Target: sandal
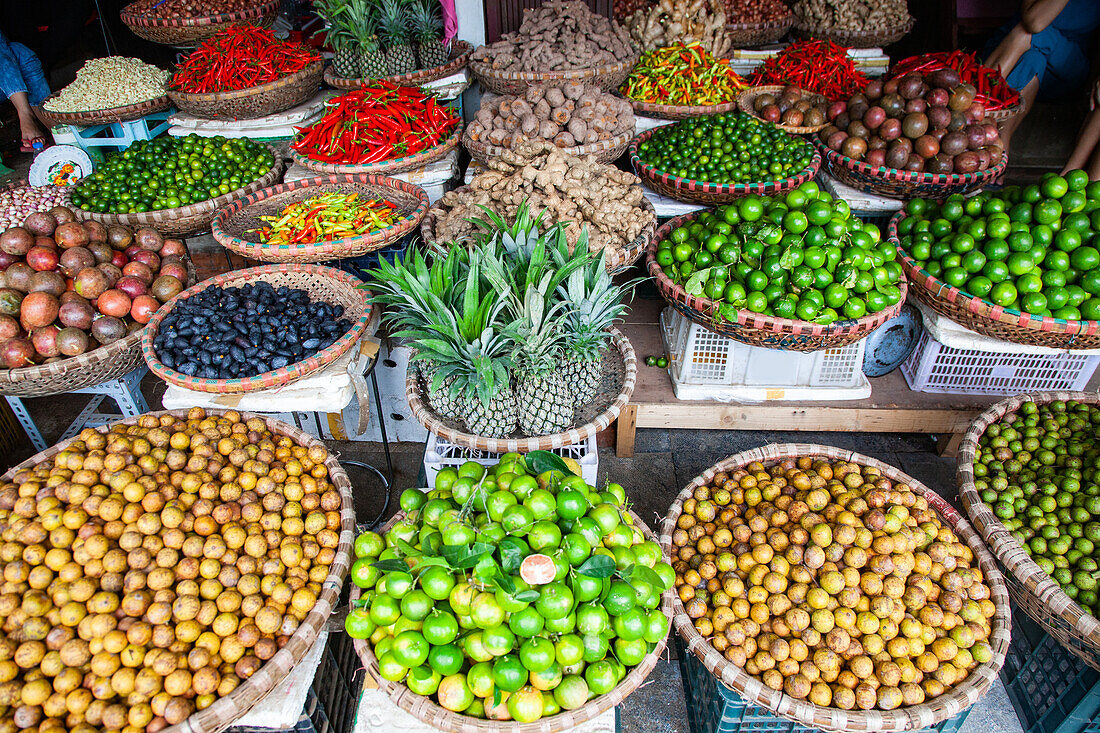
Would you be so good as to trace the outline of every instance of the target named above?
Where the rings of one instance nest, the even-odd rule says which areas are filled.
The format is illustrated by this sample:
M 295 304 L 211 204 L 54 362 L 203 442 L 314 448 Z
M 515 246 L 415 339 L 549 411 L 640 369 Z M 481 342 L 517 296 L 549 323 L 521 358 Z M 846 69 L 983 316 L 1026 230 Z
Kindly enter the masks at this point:
M 44 136 L 38 136 L 29 140 L 23 138 L 20 150 L 21 152 L 30 153 L 40 152 L 50 145 Z

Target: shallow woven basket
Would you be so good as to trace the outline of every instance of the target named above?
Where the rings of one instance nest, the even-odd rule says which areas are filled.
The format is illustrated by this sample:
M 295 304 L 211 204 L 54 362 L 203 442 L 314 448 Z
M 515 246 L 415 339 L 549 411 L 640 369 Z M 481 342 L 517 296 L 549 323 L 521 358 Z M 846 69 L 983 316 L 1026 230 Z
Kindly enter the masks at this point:
M 974 464 L 979 439 L 990 425 L 1015 412 L 1026 402 L 1042 404 L 1060 400 L 1073 400 L 1095 404 L 1100 403 L 1100 397 L 1095 393 L 1067 392 L 1041 392 L 1014 396 L 996 403 L 983 412 L 972 422 L 964 436 L 957 462 L 957 476 L 964 510 L 1005 572 L 1008 591 L 1013 601 L 1062 644 L 1093 668 L 1100 670 L 1100 621 L 1082 608 L 1032 559 L 1027 551 L 981 499 L 974 482 Z
M 605 266 L 608 273 L 613 275 L 624 271 L 638 261 L 648 246 L 657 228 L 657 218 L 655 209 L 648 199 L 643 198 L 641 207 L 652 214 L 650 222 L 644 227 L 637 237 L 624 247 L 611 248 L 605 247 Z M 425 244 L 435 252 L 445 253 L 445 246 L 441 244 L 435 234 L 437 220 L 443 209 L 441 203 L 438 203 L 428 211 L 421 224 L 421 234 Z M 465 187 L 457 190 L 462 191 Z
M 854 48 L 868 48 L 885 46 L 897 42 L 907 35 L 912 29 L 915 21 L 911 16 L 906 23 L 893 28 L 877 31 L 849 31 L 826 29 L 805 26 L 800 23 L 801 19 L 795 18 L 793 25 L 793 31 L 796 36 L 807 39 L 811 38 L 829 40 L 839 45 Z
M 450 136 L 436 146 L 415 154 L 366 164 L 341 164 L 327 163 L 309 158 L 292 149 L 291 154 L 292 160 L 297 164 L 314 171 L 327 174 L 354 174 L 369 173 L 390 175 L 426 167 L 429 164 L 445 156 L 458 146 L 462 136 L 463 126 L 460 121 Z
M 667 635 L 627 675 L 612 691 L 591 700 L 581 707 L 524 724 L 513 721 L 495 721 L 476 718 L 448 710 L 434 703 L 430 698 L 415 694 L 404 685 L 387 680 L 380 675 L 377 661 L 367 640 L 355 639 L 353 643 L 357 654 L 370 675 L 397 706 L 437 730 L 459 733 L 557 733 L 571 730 L 585 722 L 596 719 L 608 710 L 619 705 L 645 681 L 663 654 L 668 640 Z M 626 508 L 635 526 L 642 530 L 647 540 L 656 540 L 656 536 L 638 515 Z M 661 609 L 666 616 L 672 616 L 672 590 L 662 594 Z M 380 531 L 384 533 L 406 515 L 399 511 Z M 351 587 L 351 602 L 357 600 L 363 593 L 354 583 Z
M 770 195 L 788 191 L 814 178 L 821 165 L 821 156 L 816 150 L 809 165 L 804 169 L 791 177 L 776 181 L 730 184 L 719 184 L 686 179 L 663 172 L 651 165 L 642 162 L 638 154 L 638 146 L 650 137 L 658 128 L 653 128 L 642 133 L 634 138 L 629 147 L 630 162 L 634 170 L 646 186 L 660 194 L 683 202 L 707 204 L 722 204 L 751 194 Z
M 896 246 L 905 277 L 914 284 L 909 293 L 937 313 L 976 332 L 1005 341 L 1032 346 L 1040 346 L 1057 349 L 1089 349 L 1100 348 L 1100 321 L 1069 320 L 1033 315 L 994 304 L 990 301 L 973 296 L 946 283 L 923 270 L 901 246 L 898 240 L 898 223 L 906 216 L 903 209 L 891 219 L 888 228 L 888 236 Z
M 254 706 L 290 673 L 313 646 L 339 602 L 341 585 L 351 563 L 352 545 L 356 531 L 351 481 L 331 452 L 325 462 L 329 478 L 341 496 L 341 526 L 335 556 L 315 605 L 284 646 L 251 677 L 244 681 L 228 695 L 219 698 L 208 707 L 193 714 L 183 722 L 163 729 L 163 733 L 217 733 L 227 728 Z M 305 432 L 271 417 L 249 413 L 241 413 L 242 419 L 261 418 L 273 433 L 287 436 L 303 447 L 325 447 L 321 441 Z M 0 481 L 8 481 L 19 471 L 53 457 L 79 438 L 78 436 L 46 449 L 0 476 Z M 93 429 L 106 434 L 115 424 L 133 425 L 143 416 L 135 416 Z M 180 418 L 187 418 L 187 409 L 146 413 L 155 416 L 170 414 Z M 225 411 L 205 408 L 207 415 L 222 415 Z
M 172 105 L 166 93 L 161 97 L 134 104 L 111 108 L 76 112 L 57 112 L 48 110 L 42 105 L 37 105 L 33 109 L 39 120 L 49 127 L 64 125 L 89 126 L 135 120 L 156 112 L 168 109 Z M 44 103 L 59 96 L 59 92 L 55 92 L 45 99 Z
M 678 120 L 728 112 L 738 109 L 738 100 L 712 105 L 671 105 L 654 103 L 637 100 L 628 97 L 624 97 L 631 105 L 636 115 L 674 120 Z
M 709 298 L 689 295 L 683 287 L 669 278 L 656 259 L 659 244 L 676 228 L 695 219 L 703 212 L 697 211 L 669 220 L 658 229 L 646 252 L 646 266 L 658 289 L 670 306 L 690 320 L 716 333 L 746 344 L 769 348 L 805 352 L 841 347 L 858 341 L 866 337 L 879 326 L 898 314 L 905 302 L 907 287 L 904 278 L 897 284 L 902 294 L 897 304 L 876 313 L 869 313 L 858 319 L 840 321 L 827 325 L 800 320 L 775 317 L 744 309 L 736 310 L 736 320 L 730 320 L 719 315 L 718 304 Z
M 387 76 L 376 79 L 360 78 L 349 78 L 337 76 L 332 66 L 327 66 L 324 73 L 324 80 L 326 84 L 335 88 L 348 90 L 357 89 L 366 82 L 379 80 L 387 81 L 406 86 L 416 86 L 448 77 L 456 73 L 466 66 L 473 49 L 471 44 L 463 40 L 454 40 L 451 45 L 448 63 L 429 69 L 425 69 L 406 74 Z
M 759 23 L 726 23 L 726 34 L 734 48 L 744 48 L 765 45 L 777 42 L 790 30 L 794 22 L 794 13 L 788 13 L 785 17 L 778 20 Z
M 1023 110 L 1023 103 L 1021 99 L 1015 104 L 1008 107 L 996 110 L 986 110 L 985 116 L 987 120 L 1000 124 L 1004 123 L 1020 114 Z
M 267 83 L 242 89 L 203 93 L 191 93 L 169 88 L 168 95 L 179 111 L 198 117 L 210 119 L 251 119 L 268 116 L 294 107 L 312 98 L 320 86 L 323 72 L 323 61 L 319 58 L 299 71 Z
M 428 196 L 422 188 L 400 180 L 371 174 L 358 174 L 302 179 L 263 189 L 236 201 L 218 211 L 210 227 L 215 240 L 228 249 L 249 258 L 265 262 L 323 262 L 342 258 L 359 256 L 385 247 L 418 227 L 429 207 Z M 364 199 L 384 199 L 396 205 L 397 221 L 391 226 L 361 235 L 324 242 L 273 245 L 258 242 L 256 230 L 265 225 L 260 216 L 278 216 L 286 206 L 328 192 L 357 193 Z
M 903 731 L 924 729 L 950 718 L 973 705 L 994 683 L 1004 662 L 1010 639 L 1010 605 L 1004 577 L 978 535 L 955 509 L 924 485 L 895 468 L 876 459 L 834 447 L 811 444 L 773 444 L 736 454 L 717 463 L 689 483 L 672 504 L 661 526 L 661 545 L 667 562 L 671 556 L 672 535 L 684 501 L 699 487 L 707 484 L 719 472 L 730 471 L 756 461 L 769 466 L 786 459 L 807 456 L 846 461 L 879 469 L 883 475 L 896 482 L 905 483 L 917 494 L 925 497 L 939 516 L 974 553 L 988 585 L 996 611 L 991 621 L 992 629 L 990 640 L 993 655 L 990 661 L 977 667 L 962 684 L 927 702 L 890 711 L 874 710 L 847 710 L 816 705 L 772 689 L 727 660 L 695 628 L 678 597 L 673 594 L 674 625 L 687 647 L 720 682 L 735 691 L 748 704 L 757 704 L 782 717 L 816 729 L 846 733 Z
M 871 166 L 832 150 L 815 138 L 810 138 L 824 158 L 825 170 L 836 179 L 860 191 L 893 198 L 907 199 L 919 197 L 941 200 L 954 193 L 965 194 L 979 189 L 995 181 L 1007 167 L 1007 155 L 997 165 L 984 170 L 966 174 L 918 172 Z
M 621 157 L 628 147 L 633 136 L 633 131 L 628 131 L 612 138 L 594 143 L 579 146 L 561 147 L 563 151 L 573 156 L 592 155 L 596 161 L 603 163 L 610 163 Z M 488 164 L 492 160 L 498 158 L 510 148 L 503 146 L 495 146 L 483 141 L 472 141 L 467 131 L 464 135 L 462 141 L 463 146 L 470 152 L 472 158 L 484 164 Z
M 493 69 L 489 63 L 472 59 L 468 61 L 468 66 L 475 77 L 486 90 L 501 94 L 521 94 L 530 86 L 538 84 L 565 81 L 582 81 L 609 91 L 618 87 L 627 79 L 638 60 L 638 55 L 627 61 L 592 68 L 563 71 L 535 72 L 518 72 Z
M 754 104 L 757 97 L 766 93 L 779 94 L 785 89 L 787 85 L 765 85 L 746 89 L 739 97 L 738 104 L 741 111 L 763 122 L 768 122 L 759 116 L 754 109 Z M 791 134 L 801 135 L 816 133 L 825 127 L 827 123 L 813 126 L 792 126 L 773 122 L 775 126 Z M 811 97 L 825 97 L 803 89 L 799 89 L 802 98 Z
M 128 7 L 123 9 L 120 14 L 121 20 L 138 36 L 148 41 L 170 45 L 194 45 L 222 30 L 236 24 L 244 24 L 266 26 L 273 22 L 281 4 L 279 0 L 267 0 L 242 11 L 211 16 L 187 18 L 158 18 L 132 12 Z
M 336 360 L 364 336 L 369 336 L 368 323 L 377 327 L 377 319 L 371 320 L 372 308 L 369 304 L 370 294 L 358 278 L 335 268 L 309 264 L 282 264 L 262 266 L 229 272 L 203 281 L 179 294 L 165 304 L 148 323 L 141 340 L 141 351 L 150 370 L 158 377 L 168 383 L 179 387 L 203 392 L 229 394 L 268 389 L 293 383 L 319 370 Z M 276 288 L 283 286 L 305 289 L 313 300 L 320 300 L 346 308 L 343 317 L 352 322 L 352 327 L 329 347 L 301 361 L 254 376 L 234 379 L 213 379 L 188 376 L 168 367 L 158 359 L 153 344 L 161 323 L 179 301 L 192 296 L 212 286 L 238 286 L 257 281 L 266 281 Z
M 539 450 L 549 450 L 579 443 L 593 436 L 613 423 L 633 393 L 637 375 L 637 359 L 629 340 L 617 329 L 612 329 L 612 345 L 603 358 L 602 380 L 595 396 L 586 404 L 575 410 L 574 421 L 583 423 L 561 433 L 534 437 L 493 438 L 471 435 L 457 422 L 438 415 L 428 403 L 425 386 L 417 373 L 411 370 L 406 380 L 406 394 L 412 413 L 430 432 L 455 444 L 493 453 L 517 452 L 524 453 Z

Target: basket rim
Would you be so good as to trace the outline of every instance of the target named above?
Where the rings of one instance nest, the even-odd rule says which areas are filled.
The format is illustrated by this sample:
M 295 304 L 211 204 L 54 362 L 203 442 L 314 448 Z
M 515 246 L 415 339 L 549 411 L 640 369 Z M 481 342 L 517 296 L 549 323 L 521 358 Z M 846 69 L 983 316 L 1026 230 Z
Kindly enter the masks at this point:
M 748 702 L 760 705 L 780 716 L 812 727 L 835 731 L 865 731 L 888 732 L 924 728 L 947 719 L 970 706 L 993 686 L 1004 663 L 1009 644 L 1011 622 L 1009 598 L 1006 582 L 992 555 L 965 517 L 924 484 L 897 468 L 880 460 L 849 450 L 818 444 L 783 443 L 771 444 L 737 453 L 720 461 L 690 481 L 674 500 L 662 522 L 660 540 L 665 561 L 671 559 L 671 537 L 682 502 L 699 486 L 704 485 L 716 472 L 743 466 L 753 461 L 772 463 L 793 457 L 816 456 L 877 468 L 891 480 L 905 483 L 916 493 L 926 497 L 936 513 L 974 553 L 995 605 L 995 613 L 991 620 L 992 659 L 974 669 L 961 684 L 930 701 L 889 711 L 873 710 L 842 710 L 792 698 L 784 692 L 773 690 L 721 656 L 695 628 L 678 597 L 673 593 L 673 624 L 688 648 L 720 681 L 738 693 Z M 714 652 L 716 657 L 706 661 L 698 650 Z M 927 719 L 919 717 L 923 711 L 930 711 Z
M 126 105 L 75 112 L 61 112 L 45 109 L 45 103 L 59 96 L 60 90 L 52 93 L 39 105 L 34 108 L 39 117 L 51 120 L 54 127 L 58 124 L 98 124 L 106 118 L 122 118 L 132 115 L 142 116 L 170 108 L 171 101 L 166 92 L 158 97 Z
M 163 729 L 167 733 L 222 730 L 225 726 L 220 723 L 222 717 L 241 702 L 246 706 L 238 712 L 238 717 L 248 711 L 289 674 L 317 640 L 329 617 L 339 602 L 340 589 L 349 567 L 356 527 L 350 480 L 334 453 L 329 451 L 325 464 L 328 469 L 330 482 L 337 488 L 341 498 L 341 523 L 336 554 L 314 606 L 288 641 L 288 645 L 296 640 L 299 649 L 285 653 L 286 646 L 260 668 L 262 670 L 275 663 L 291 663 L 285 674 L 255 674 L 227 695 L 219 697 L 208 708 L 194 713 L 183 722 Z M 267 415 L 238 411 L 242 419 L 261 418 L 272 432 L 289 437 L 299 444 L 309 447 L 316 445 L 327 448 L 321 440 L 289 424 Z M 12 479 L 16 471 L 48 459 L 79 439 L 77 435 L 47 448 L 10 469 L 0 477 L 0 481 Z M 152 411 L 89 428 L 105 433 L 118 424 L 134 425 L 141 417 L 169 415 L 186 418 L 188 409 Z M 206 415 L 224 415 L 228 410 L 203 407 Z
M 310 170 L 327 174 L 350 174 L 361 173 L 394 174 L 422 167 L 443 157 L 460 145 L 464 129 L 464 125 L 460 117 L 456 117 L 458 123 L 450 135 L 437 145 L 414 154 L 365 164 L 339 163 L 330 163 L 309 158 L 290 147 L 290 152 L 293 162 Z
M 537 82 L 567 80 L 580 80 L 611 75 L 633 68 L 640 58 L 640 53 L 635 51 L 631 59 L 614 63 L 575 69 L 538 72 L 528 71 L 513 71 L 493 69 L 489 63 L 475 59 L 471 56 L 468 62 L 469 67 L 476 77 L 505 81 Z M 479 49 L 487 47 L 482 45 Z
M 609 692 L 587 701 L 584 705 L 573 710 L 563 710 L 556 715 L 542 718 L 532 723 L 521 724 L 513 720 L 497 721 L 470 717 L 443 708 L 427 697 L 414 694 L 404 684 L 392 682 L 382 677 L 370 644 L 365 639 L 353 639 L 353 645 L 360 660 L 376 683 L 396 705 L 421 720 L 421 710 L 434 715 L 436 719 L 457 719 L 458 725 L 450 730 L 466 732 L 471 724 L 477 732 L 496 731 L 512 733 L 544 733 L 557 730 L 568 730 L 581 722 L 592 720 L 614 707 L 640 687 L 652 671 L 665 649 L 670 635 L 666 636 L 636 665 L 618 685 Z M 646 539 L 655 541 L 659 538 L 631 508 L 624 508 L 636 526 L 640 527 Z M 662 592 L 660 609 L 670 620 L 672 615 L 672 590 Z M 379 531 L 383 534 L 406 515 L 400 509 Z M 362 596 L 362 589 L 352 583 L 351 590 L 351 602 Z M 555 719 L 564 716 L 565 729 L 555 725 Z
M 496 453 L 516 452 L 523 453 L 539 450 L 545 450 L 576 444 L 588 439 L 609 426 L 615 421 L 632 396 L 637 381 L 637 361 L 635 352 L 627 337 L 617 328 L 611 328 L 612 342 L 624 361 L 623 387 L 617 397 L 608 403 L 607 407 L 590 421 L 565 431 L 550 435 L 515 438 L 492 438 L 473 435 L 449 426 L 433 410 L 421 394 L 416 375 L 411 373 L 405 381 L 405 390 L 411 411 L 418 421 L 432 433 L 453 443 L 475 449 Z
M 986 409 L 972 421 L 965 434 L 958 454 L 956 476 L 960 491 L 960 499 L 968 517 L 978 530 L 993 555 L 1015 579 L 1049 611 L 1068 623 L 1071 629 L 1096 650 L 1100 650 L 1100 621 L 1077 603 L 1035 562 L 1019 542 L 981 499 L 974 482 L 975 477 L 973 469 L 978 442 L 989 426 L 1004 416 L 1014 413 L 1025 403 L 1045 404 L 1053 401 L 1072 400 L 1100 405 L 1100 394 L 1085 392 L 1058 391 L 1054 392 L 1032 392 L 1005 398 Z
M 993 302 L 970 294 L 946 283 L 920 268 L 901 244 L 898 234 L 898 225 L 907 215 L 903 208 L 892 216 L 888 225 L 888 238 L 894 245 L 899 255 L 906 277 L 916 282 L 927 295 L 938 300 L 944 300 L 977 316 L 989 319 L 989 321 L 1035 331 L 1052 331 L 1073 335 L 1091 335 L 1100 333 L 1100 321 L 1059 319 L 1052 316 L 1040 316 L 994 304 Z M 981 306 L 988 310 L 989 314 L 981 313 Z
M 775 29 L 786 26 L 789 27 L 794 23 L 795 16 L 793 10 L 787 8 L 787 14 L 777 20 L 754 23 L 733 23 L 727 22 L 725 27 L 727 31 L 755 31 Z
M 342 174 L 310 177 L 267 187 L 234 201 L 218 210 L 211 224 L 212 235 L 219 244 L 238 253 L 257 256 L 256 250 L 268 250 L 272 256 L 333 256 L 348 256 L 341 253 L 361 244 L 382 247 L 419 226 L 429 208 L 429 199 L 423 188 L 399 179 L 375 174 Z M 244 209 L 279 194 L 292 191 L 301 191 L 301 200 L 311 195 L 310 189 L 343 183 L 362 183 L 397 190 L 416 196 L 418 200 L 417 206 L 388 227 L 365 234 L 330 241 L 272 245 L 236 237 L 225 230 L 224 226 L 228 219 Z
M 167 91 L 169 97 L 173 102 L 182 101 L 187 104 L 231 102 L 242 99 L 265 95 L 283 87 L 306 81 L 312 76 L 316 75 L 320 77 L 324 67 L 324 59 L 318 55 L 304 67 L 297 71 L 262 84 L 238 89 L 212 92 L 187 92 L 176 88 L 169 84 Z
M 142 332 L 141 345 L 142 354 L 151 372 L 167 383 L 186 389 L 215 393 L 238 393 L 268 389 L 290 383 L 320 370 L 340 357 L 364 336 L 374 335 L 365 333 L 372 322 L 373 312 L 378 306 L 370 303 L 371 295 L 361 280 L 345 272 L 326 266 L 302 263 L 280 263 L 236 270 L 204 280 L 181 292 L 159 308 Z M 359 293 L 364 303 L 364 313 L 339 339 L 325 349 L 307 358 L 278 369 L 247 377 L 221 379 L 190 377 L 167 366 L 157 357 L 153 342 L 160 325 L 164 319 L 180 301 L 197 294 L 212 286 L 229 286 L 254 280 L 270 274 L 281 274 L 288 272 L 305 272 L 338 283 Z M 376 329 L 378 319 L 373 319 Z
M 120 18 L 128 25 L 136 25 L 140 27 L 199 28 L 203 26 L 227 23 L 256 17 L 260 17 L 277 12 L 281 0 L 262 0 L 260 3 L 245 10 L 208 16 L 197 16 L 186 18 L 170 18 L 140 14 L 130 10 L 136 3 L 132 3 L 120 10 Z
M 447 77 L 466 66 L 474 49 L 468 41 L 455 38 L 452 43 L 447 63 L 428 69 L 424 69 L 406 74 L 393 75 L 374 78 L 362 77 L 351 78 L 337 76 L 332 64 L 327 64 L 324 73 L 324 81 L 337 89 L 355 89 L 367 82 L 384 81 L 405 85 L 420 85 Z
M 634 134 L 632 129 L 608 139 L 579 146 L 559 147 L 564 152 L 572 156 L 595 155 L 620 148 L 625 150 Z M 481 155 L 494 158 L 499 157 L 505 152 L 512 149 L 511 147 L 493 145 L 484 141 L 475 141 L 469 138 L 469 126 L 463 131 L 462 144 L 472 154 L 475 149 Z M 615 157 L 621 157 L 621 153 Z
M 779 92 L 792 85 L 771 84 L 746 88 L 738 97 L 738 105 L 741 111 L 762 122 L 770 122 L 758 116 L 753 108 L 753 101 L 760 95 L 766 93 Z M 794 135 L 812 134 L 821 130 L 829 123 L 827 122 L 814 126 L 792 126 L 771 122 L 778 128 Z M 801 100 L 815 95 L 829 101 L 825 96 L 800 87 L 794 87 L 799 91 Z
M 926 171 L 907 171 L 882 166 L 874 167 L 864 162 L 855 160 L 833 150 L 815 138 L 811 138 L 811 142 L 823 154 L 826 161 L 832 165 L 836 165 L 871 178 L 886 181 L 895 181 L 924 186 L 952 186 L 972 184 L 994 179 L 1002 173 L 1007 166 L 1007 155 L 1003 156 L 999 163 L 983 170 L 965 174 L 951 173 L 930 173 Z
M 832 41 L 842 45 L 838 39 L 864 41 L 873 41 L 888 45 L 891 41 L 887 39 L 901 38 L 911 32 L 915 24 L 915 18 L 907 12 L 907 21 L 888 29 L 873 31 L 849 31 L 837 29 L 822 29 L 805 24 L 800 16 L 794 14 L 792 27 L 801 34 L 813 38 L 818 38 Z
M 747 330 L 781 334 L 808 334 L 825 336 L 837 332 L 865 331 L 869 335 L 873 330 L 898 314 L 905 302 L 907 291 L 907 281 L 903 276 L 897 285 L 902 294 L 897 303 L 876 313 L 868 313 L 858 319 L 848 319 L 824 325 L 802 320 L 783 318 L 761 314 L 745 309 L 737 309 L 735 322 Z M 705 316 L 707 312 L 716 313 L 717 307 L 715 301 L 704 296 L 692 296 L 679 284 L 670 279 L 656 259 L 659 244 L 676 228 L 688 221 L 692 221 L 711 209 L 704 209 L 684 214 L 667 221 L 656 231 L 646 250 L 646 270 L 658 284 L 658 288 L 667 301 L 669 292 L 674 296 L 675 301 Z M 703 307 L 696 307 L 692 302 L 698 303 Z

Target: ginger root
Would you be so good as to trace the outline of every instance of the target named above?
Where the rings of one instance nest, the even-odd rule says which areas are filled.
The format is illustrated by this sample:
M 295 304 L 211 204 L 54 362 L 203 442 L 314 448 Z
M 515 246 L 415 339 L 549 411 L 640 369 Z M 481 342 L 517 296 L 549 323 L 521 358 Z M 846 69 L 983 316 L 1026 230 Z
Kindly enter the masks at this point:
M 698 42 L 712 55 L 721 58 L 730 50 L 731 44 L 725 29 L 726 15 L 722 0 L 660 0 L 657 4 L 647 9 L 635 11 L 626 21 L 632 43 L 643 51 L 649 51 L 678 43 L 685 44 Z

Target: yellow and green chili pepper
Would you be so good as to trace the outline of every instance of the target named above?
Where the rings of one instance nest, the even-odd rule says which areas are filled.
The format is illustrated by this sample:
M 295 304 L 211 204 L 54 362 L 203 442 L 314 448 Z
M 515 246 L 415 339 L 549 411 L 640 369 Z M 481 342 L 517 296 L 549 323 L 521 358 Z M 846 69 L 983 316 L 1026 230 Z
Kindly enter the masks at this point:
M 259 216 L 268 226 L 258 229 L 262 243 L 274 245 L 282 245 L 332 241 L 361 235 L 391 226 L 396 222 L 396 205 L 384 199 L 364 199 L 357 193 L 331 192 L 290 204 L 278 216 Z
M 620 89 L 625 96 L 643 102 L 682 106 L 711 105 L 736 101 L 739 94 L 747 86 L 742 78 L 730 68 L 728 60 L 714 58 L 698 42 L 692 44 L 667 46 L 644 54 Z

